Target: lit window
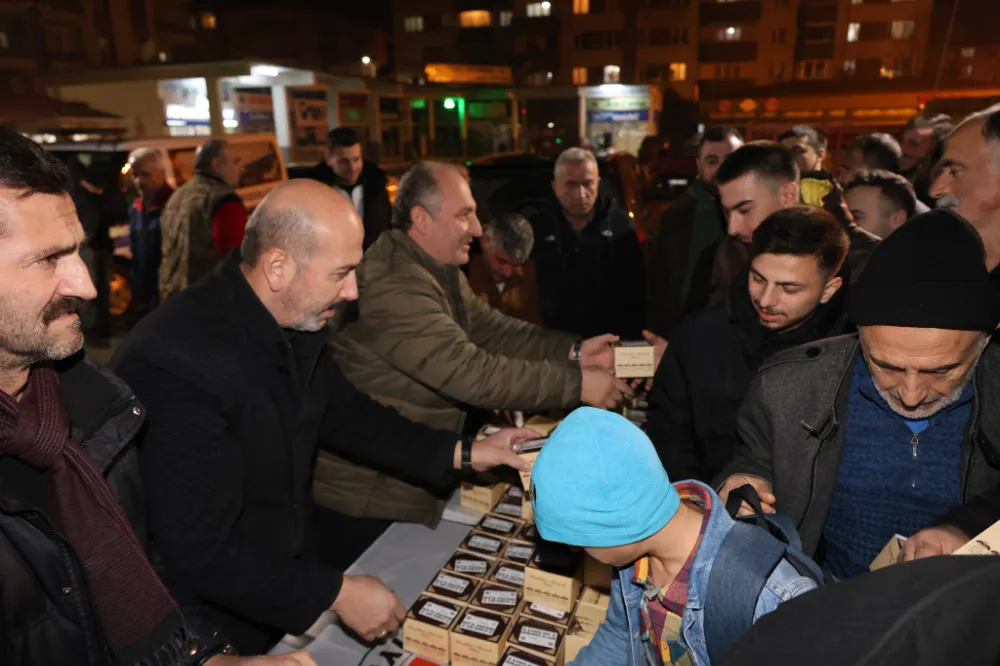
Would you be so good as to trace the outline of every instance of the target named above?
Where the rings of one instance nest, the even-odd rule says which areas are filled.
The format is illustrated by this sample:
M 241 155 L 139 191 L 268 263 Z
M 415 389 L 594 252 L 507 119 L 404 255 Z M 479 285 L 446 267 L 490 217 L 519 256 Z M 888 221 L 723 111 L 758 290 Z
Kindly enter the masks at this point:
M 414 33 L 415 32 L 422 32 L 424 28 L 423 16 L 412 16 L 404 19 L 404 27 L 406 32 Z
M 501 11 L 499 14 L 499 22 L 500 26 L 504 27 L 508 27 L 512 25 L 513 15 L 513 11 Z
M 966 77 L 972 77 L 973 70 L 973 66 L 971 64 L 967 65 L 963 68 L 963 76 Z
M 670 81 L 686 81 L 686 63 L 670 63 Z
M 863 0 L 851 0 L 851 4 L 854 5 L 859 5 L 863 4 Z
M 742 37 L 742 28 L 733 26 L 719 29 L 717 33 L 717 41 L 740 41 Z
M 526 12 L 528 17 L 538 17 L 549 16 L 551 13 L 551 3 L 547 1 L 535 2 L 527 4 Z
M 205 12 L 201 14 L 201 24 L 202 28 L 209 30 L 213 30 L 216 28 L 217 24 L 216 16 L 210 12 Z
M 573 10 L 574 14 L 588 14 L 590 10 L 590 4 L 589 0 L 573 0 Z
M 856 71 L 857 63 L 855 59 L 854 59 L 844 61 L 843 70 L 845 74 L 853 75 Z
M 8 34 L 5 32 L 0 32 L 0 48 L 7 49 L 10 47 L 9 42 Z
M 620 83 L 620 66 L 614 65 L 606 65 L 603 70 L 604 78 L 604 83 Z
M 975 50 L 974 46 L 969 48 L 961 48 L 961 56 L 964 58 L 971 58 L 975 57 Z M 6 46 L 6 44 L 3 45 Z
M 860 23 L 850 23 L 848 27 L 847 38 L 847 42 L 854 42 L 858 41 L 860 32 Z
M 459 13 L 459 25 L 466 28 L 473 27 L 488 27 L 491 22 L 491 16 L 489 11 L 485 10 L 470 10 Z
M 572 79 L 574 85 L 587 85 L 587 67 L 574 67 L 572 73 Z
M 915 22 L 906 20 L 908 21 L 893 21 L 891 24 L 891 35 L 893 39 L 906 39 L 912 37 L 915 31 Z
M 798 78 L 803 79 L 822 79 L 827 78 L 828 74 L 827 65 L 827 61 L 817 60 L 802 61 L 799 65 Z

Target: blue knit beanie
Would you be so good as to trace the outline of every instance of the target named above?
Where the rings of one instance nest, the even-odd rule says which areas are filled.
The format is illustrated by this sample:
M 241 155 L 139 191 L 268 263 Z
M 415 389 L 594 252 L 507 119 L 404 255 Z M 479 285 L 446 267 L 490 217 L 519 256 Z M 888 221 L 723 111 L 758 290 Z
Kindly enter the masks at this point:
M 651 442 L 644 433 L 622 416 L 590 407 L 583 407 L 570 414 L 555 430 L 539 453 L 531 472 L 532 498 L 535 521 L 542 539 L 582 547 L 614 547 L 638 542 L 658 532 L 677 512 L 680 500 Z

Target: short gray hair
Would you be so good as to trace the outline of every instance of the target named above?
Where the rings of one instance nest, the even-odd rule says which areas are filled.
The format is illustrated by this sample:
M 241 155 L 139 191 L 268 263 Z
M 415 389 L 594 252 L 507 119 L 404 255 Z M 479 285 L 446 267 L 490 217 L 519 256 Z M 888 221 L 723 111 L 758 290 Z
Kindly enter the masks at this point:
M 515 213 L 509 213 L 500 216 L 486 225 L 483 232 L 490 239 L 490 244 L 499 247 L 515 262 L 523 262 L 528 259 L 533 248 L 534 240 L 533 230 L 528 220 L 522 215 Z
M 424 208 L 434 217 L 440 214 L 441 204 L 441 192 L 437 174 L 438 170 L 454 168 L 444 163 L 424 160 L 419 162 L 407 171 L 402 177 L 399 182 L 392 212 L 392 227 L 408 233 L 413 223 L 410 213 L 413 207 L 419 206 Z
M 162 152 L 155 148 L 146 146 L 138 148 L 132 151 L 129 155 L 127 160 L 128 164 L 134 167 L 136 164 L 140 164 L 148 160 L 154 160 L 159 167 L 164 167 L 164 156 Z
M 270 204 L 266 198 L 256 208 L 248 221 L 241 247 L 242 263 L 254 268 L 265 251 L 277 248 L 285 251 L 299 264 L 305 265 L 311 260 L 314 246 L 314 222 L 304 208 L 294 205 L 282 204 L 278 205 Z
M 199 146 L 195 153 L 194 166 L 195 171 L 200 173 L 213 172 L 213 161 L 224 153 L 228 148 L 228 144 L 225 140 L 219 139 L 209 139 Z
M 562 152 L 557 159 L 555 163 L 554 172 L 557 176 L 561 169 L 565 169 L 567 166 L 591 163 L 597 168 L 597 161 L 595 156 L 591 151 L 576 147 L 571 147 Z

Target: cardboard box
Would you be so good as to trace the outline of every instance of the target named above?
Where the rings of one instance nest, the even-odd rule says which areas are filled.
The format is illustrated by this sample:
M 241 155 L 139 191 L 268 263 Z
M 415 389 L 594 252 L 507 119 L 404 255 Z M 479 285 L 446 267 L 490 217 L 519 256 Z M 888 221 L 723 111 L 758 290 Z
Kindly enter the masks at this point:
M 513 541 L 537 546 L 538 543 L 542 541 L 537 528 L 533 523 L 525 523 L 513 538 Z
M 903 545 L 907 538 L 897 534 L 893 536 L 884 548 L 870 565 L 870 571 L 874 571 L 899 562 Z
M 442 569 L 444 571 L 457 573 L 467 577 L 483 580 L 487 579 L 492 572 L 497 563 L 496 559 L 482 555 L 461 551 L 457 551 L 446 563 Z
M 526 500 L 522 504 L 522 520 L 527 523 L 533 523 L 533 506 L 531 502 Z
M 529 564 L 535 553 L 535 546 L 527 543 L 513 541 L 508 543 L 501 554 L 501 560 L 518 564 L 523 566 Z
M 522 520 L 490 514 L 486 514 L 480 521 L 478 525 L 474 528 L 480 532 L 496 536 L 502 539 L 507 540 L 513 538 L 523 525 Z
M 535 430 L 541 437 L 548 437 L 555 429 L 561 423 L 561 419 L 554 419 L 542 416 L 534 416 L 525 421 L 525 427 Z
M 406 651 L 445 663 L 450 662 L 450 633 L 464 607 L 456 604 L 433 597 L 422 595 L 415 602 L 408 613 L 403 625 L 403 644 Z
M 453 626 L 450 636 L 451 654 L 451 666 L 494 666 L 505 651 L 512 618 L 474 608 L 467 608 Z
M 564 641 L 565 645 L 564 652 L 564 659 L 566 663 L 570 663 L 577 658 L 581 650 L 588 645 L 594 639 L 594 634 L 585 632 L 578 623 L 574 623 L 570 629 L 566 634 Z
M 524 495 L 522 488 L 512 484 L 505 494 L 505 498 L 516 499 L 523 499 Z
M 623 341 L 614 346 L 615 366 L 615 375 L 620 378 L 649 378 L 654 376 L 656 368 L 655 363 L 655 351 L 651 344 L 644 341 Z
M 544 543 L 540 544 L 535 555 L 525 570 L 525 599 L 559 610 L 571 612 L 576 604 L 582 584 L 582 563 L 578 553 L 560 545 Z
M 572 614 L 569 612 L 551 608 L 535 602 L 528 601 L 524 601 L 519 612 L 520 616 L 534 619 L 552 624 L 560 627 L 564 629 L 568 629 L 570 625 Z
M 489 582 L 484 582 L 475 592 L 469 606 L 480 608 L 490 612 L 511 616 L 517 613 L 523 599 L 523 589 Z
M 444 571 L 439 571 L 424 592 L 425 595 L 434 596 L 461 605 L 467 604 L 472 597 L 478 585 L 478 581 L 452 572 Z
M 551 660 L 555 663 L 561 665 L 564 647 L 565 630 L 552 624 L 525 617 L 521 617 L 516 619 L 508 637 L 508 642 L 511 647 L 515 647 L 528 653 L 537 655 Z
M 477 531 L 472 531 L 460 545 L 458 550 L 463 550 L 469 552 L 492 557 L 498 557 L 506 541 L 495 536 L 481 533 Z
M 460 490 L 460 506 L 484 513 L 488 513 L 497 503 L 509 488 L 509 483 L 499 482 L 488 485 L 482 485 L 469 481 L 463 481 Z
M 586 586 L 581 592 L 574 619 L 584 633 L 595 634 L 598 628 L 606 619 L 610 598 L 609 594 Z
M 525 581 L 525 567 L 521 565 L 500 561 L 487 581 L 494 584 L 504 585 L 519 588 L 523 588 Z
M 955 551 L 954 555 L 1000 555 L 1000 522 L 994 524 L 972 539 L 959 549 Z
M 531 473 L 530 466 L 533 466 L 534 462 L 540 452 L 538 449 L 517 454 L 521 459 L 528 463 L 529 467 L 528 471 L 519 471 L 519 475 L 521 480 L 522 486 L 527 492 L 531 487 Z
M 583 585 L 603 590 L 610 590 L 613 572 L 612 567 L 598 561 L 588 554 L 584 553 Z
M 515 648 L 510 646 L 504 654 L 497 666 L 555 666 L 555 661 Z
M 491 512 L 495 515 L 506 518 L 511 518 L 520 519 L 523 511 L 523 495 L 513 496 L 509 493 L 503 496 L 493 508 Z

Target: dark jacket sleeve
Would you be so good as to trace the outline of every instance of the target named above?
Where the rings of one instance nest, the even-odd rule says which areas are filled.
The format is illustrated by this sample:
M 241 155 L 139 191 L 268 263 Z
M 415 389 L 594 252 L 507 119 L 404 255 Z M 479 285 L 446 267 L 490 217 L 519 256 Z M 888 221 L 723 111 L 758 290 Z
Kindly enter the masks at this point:
M 1000 484 L 993 489 L 975 497 L 965 504 L 950 511 L 935 522 L 933 526 L 952 526 L 962 530 L 971 539 L 989 527 L 1000 519 Z
M 618 239 L 619 274 L 621 281 L 621 290 L 619 294 L 621 335 L 633 339 L 641 339 L 642 332 L 645 328 L 647 312 L 646 299 L 645 257 L 637 235 L 633 229 Z
M 444 488 L 454 480 L 454 452 L 459 437 L 453 432 L 433 429 L 405 418 L 394 409 L 383 405 L 354 387 L 328 355 L 321 362 L 328 388 L 328 404 L 320 434 L 320 446 L 326 450 L 411 482 L 418 482 Z
M 140 465 L 149 500 L 152 537 L 171 579 L 201 596 L 233 612 L 295 635 L 303 633 L 331 606 L 339 592 L 343 575 L 312 558 L 279 557 L 240 536 L 234 529 L 243 509 L 243 459 L 240 442 L 233 437 L 214 396 L 193 384 L 147 362 L 126 358 L 115 369 L 148 408 L 148 424 L 140 442 Z
M 384 231 L 388 231 L 391 227 L 392 207 L 387 190 L 387 176 L 378 167 L 366 165 L 366 170 L 371 168 L 371 175 L 366 177 L 364 209 L 364 239 L 363 244 L 365 249 L 374 243 Z
M 650 410 L 647 431 L 671 480 L 704 479 L 709 472 L 696 453 L 696 435 L 693 428 L 691 399 L 688 389 L 688 379 L 681 362 L 684 352 L 683 335 L 682 331 L 670 344 L 656 372 L 650 398 Z
M 703 250 L 698 257 L 692 275 L 691 284 L 683 307 L 681 321 L 684 316 L 703 310 L 708 307 L 709 303 L 712 299 L 714 290 L 713 279 L 714 269 L 720 244 L 718 242 L 710 245 Z
M 758 374 L 753 380 L 739 409 L 737 417 L 737 440 L 733 460 L 713 482 L 714 487 L 718 488 L 730 476 L 737 474 L 758 477 L 773 485 L 772 474 L 772 425 L 768 416 L 763 387 L 763 374 Z

